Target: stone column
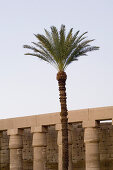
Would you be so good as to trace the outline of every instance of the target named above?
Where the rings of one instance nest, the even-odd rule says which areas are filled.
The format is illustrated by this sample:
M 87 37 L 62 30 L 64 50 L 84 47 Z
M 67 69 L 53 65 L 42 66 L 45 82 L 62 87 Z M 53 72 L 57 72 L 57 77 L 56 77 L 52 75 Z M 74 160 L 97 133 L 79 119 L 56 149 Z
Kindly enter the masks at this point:
M 46 135 L 47 129 L 41 126 L 37 127 L 33 127 L 32 126 L 31 131 L 33 134 L 33 140 L 32 144 L 33 148 L 33 170 L 46 170 L 46 152 L 47 140 Z
M 100 161 L 99 148 L 99 144 L 98 129 L 97 123 L 94 121 L 91 122 L 87 121 L 88 122 L 83 122 L 83 126 L 85 131 L 84 130 L 84 135 L 85 151 L 85 158 L 86 170 L 100 170 Z
M 3 132 L 1 130 L 0 132 L 0 169 L 2 169 L 2 166 L 1 166 L 3 158 L 2 160 L 1 148 L 2 150 L 1 141 L 3 136 Z
M 61 124 L 56 124 L 56 127 L 55 128 L 58 132 L 57 138 L 58 152 L 58 170 L 62 170 L 62 137 Z M 69 165 L 68 170 L 72 170 L 72 134 L 71 129 L 72 131 L 71 126 L 70 124 L 68 127 L 68 145 L 69 159 Z
M 7 132 L 7 133 L 10 137 L 9 136 L 9 141 L 10 157 L 10 170 L 21 170 L 23 169 L 22 160 L 22 146 L 23 148 L 22 139 L 22 131 L 24 130 L 20 129 L 9 129 Z
M 72 125 L 70 123 L 68 126 L 68 144 L 69 158 L 69 166 L 68 170 L 72 170 L 73 169 L 72 158 L 72 143 L 73 145 L 72 138 Z

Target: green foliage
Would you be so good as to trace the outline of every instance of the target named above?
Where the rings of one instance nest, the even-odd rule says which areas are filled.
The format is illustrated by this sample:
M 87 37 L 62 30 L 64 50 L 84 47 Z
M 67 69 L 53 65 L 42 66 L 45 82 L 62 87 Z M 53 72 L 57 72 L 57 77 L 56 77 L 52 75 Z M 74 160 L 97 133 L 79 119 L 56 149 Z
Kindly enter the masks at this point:
M 36 39 L 37 37 L 38 42 L 33 42 L 31 43 L 35 46 L 24 45 L 24 47 L 33 51 L 33 53 L 27 53 L 24 55 L 30 55 L 35 56 L 51 64 L 55 67 L 56 67 L 58 71 L 64 71 L 68 65 L 74 61 L 78 60 L 78 57 L 82 56 L 86 56 L 88 52 L 92 51 L 97 50 L 100 48 L 96 46 L 91 46 L 90 43 L 95 40 L 87 40 L 87 37 L 84 36 L 88 33 L 86 32 L 80 35 L 79 34 L 80 31 L 77 31 L 74 35 L 73 33 L 73 29 L 72 27 L 66 36 L 65 29 L 65 25 L 61 25 L 59 32 L 55 26 L 52 26 L 50 29 L 50 33 L 49 31 L 45 29 L 45 35 L 37 34 L 35 34 Z

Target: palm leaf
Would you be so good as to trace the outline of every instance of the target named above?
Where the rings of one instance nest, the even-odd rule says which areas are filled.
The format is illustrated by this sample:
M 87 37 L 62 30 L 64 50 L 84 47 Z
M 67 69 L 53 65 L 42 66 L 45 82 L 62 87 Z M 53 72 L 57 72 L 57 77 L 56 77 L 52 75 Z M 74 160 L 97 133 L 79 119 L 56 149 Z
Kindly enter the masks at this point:
M 70 29 L 67 35 L 66 36 L 65 29 L 65 25 L 61 25 L 59 32 L 55 26 L 51 26 L 50 33 L 48 30 L 44 29 L 45 31 L 45 35 L 37 34 L 35 34 L 35 36 L 38 40 L 38 42 L 37 43 L 33 42 L 31 43 L 35 46 L 24 45 L 24 48 L 26 48 L 31 50 L 35 53 L 26 53 L 26 55 L 30 55 L 38 57 L 38 58 L 47 62 L 51 64 L 55 67 L 60 71 L 64 71 L 67 67 L 68 65 L 74 61 L 79 60 L 77 59 L 81 56 L 86 56 L 88 52 L 92 51 L 97 50 L 100 48 L 96 46 L 91 46 L 90 43 L 95 40 L 88 40 L 86 36 L 87 32 L 82 33 L 84 34 L 79 35 L 80 31 L 77 31 L 74 35 L 73 32 L 73 28 Z

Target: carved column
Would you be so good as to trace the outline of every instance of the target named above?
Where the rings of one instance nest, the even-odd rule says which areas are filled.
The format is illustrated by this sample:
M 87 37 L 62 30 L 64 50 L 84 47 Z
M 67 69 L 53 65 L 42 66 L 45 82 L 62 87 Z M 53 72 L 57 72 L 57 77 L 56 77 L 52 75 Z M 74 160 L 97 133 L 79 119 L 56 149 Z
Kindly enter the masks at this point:
M 61 124 L 56 124 L 56 127 L 55 127 L 58 132 L 57 138 L 58 152 L 58 170 L 62 170 L 62 137 Z M 72 130 L 71 125 L 68 125 L 68 145 L 69 159 L 69 165 L 68 170 L 72 170 L 72 131 L 71 133 Z
M 22 146 L 23 148 L 22 139 L 22 134 L 23 130 L 19 129 L 11 129 L 7 131 L 7 133 L 10 137 L 9 136 L 9 141 L 10 157 L 10 170 L 21 170 L 23 169 L 22 160 Z
M 33 134 L 33 140 L 32 144 L 33 148 L 33 170 L 46 170 L 46 149 L 47 143 L 46 132 L 47 132 L 46 128 L 45 128 L 41 126 L 39 127 L 33 127 L 32 126 L 31 131 Z
M 95 121 L 89 122 L 88 120 L 87 122 L 83 122 L 83 126 L 85 131 L 84 130 L 84 135 L 85 151 L 85 156 L 86 170 L 100 170 L 100 161 L 99 148 L 99 144 L 98 129 L 97 123 Z

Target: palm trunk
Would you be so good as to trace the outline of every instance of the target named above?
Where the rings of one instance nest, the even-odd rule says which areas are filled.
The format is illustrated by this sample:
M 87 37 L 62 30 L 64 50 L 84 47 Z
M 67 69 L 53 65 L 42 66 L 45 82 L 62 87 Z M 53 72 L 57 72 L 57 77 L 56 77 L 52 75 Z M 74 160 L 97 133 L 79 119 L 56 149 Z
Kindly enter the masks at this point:
M 67 109 L 66 98 L 67 100 L 66 95 L 66 87 L 65 87 L 67 76 L 65 72 L 63 71 L 59 71 L 57 74 L 57 78 L 59 87 L 60 99 L 59 97 L 61 106 L 61 111 L 60 115 L 61 117 L 62 133 L 62 170 L 68 170 L 68 120 L 67 116 L 68 114 Z

